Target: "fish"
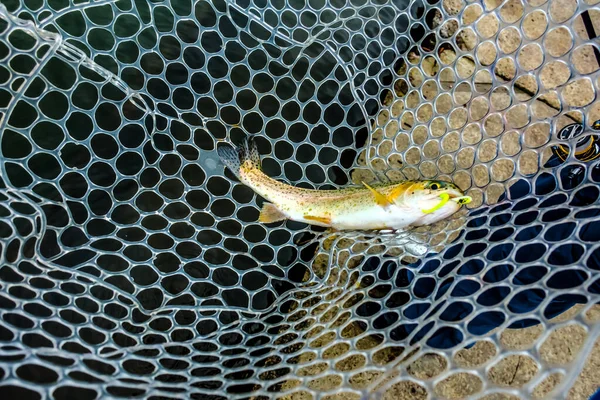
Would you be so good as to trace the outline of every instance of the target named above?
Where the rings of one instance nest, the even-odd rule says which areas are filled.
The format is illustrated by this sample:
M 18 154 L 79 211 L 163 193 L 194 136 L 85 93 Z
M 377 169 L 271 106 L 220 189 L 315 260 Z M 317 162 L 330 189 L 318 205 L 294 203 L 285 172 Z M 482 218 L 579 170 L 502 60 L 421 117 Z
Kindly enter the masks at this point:
M 353 230 L 397 230 L 412 226 L 429 225 L 449 217 L 471 201 L 471 197 L 466 195 L 453 183 L 437 180 L 410 180 L 387 184 L 370 185 L 362 181 L 362 186 L 355 186 L 334 190 L 324 190 L 300 188 L 273 179 L 262 171 L 260 156 L 255 142 L 250 135 L 239 148 L 223 142 L 216 150 L 223 164 L 245 185 L 267 201 L 263 203 L 258 220 L 262 223 L 272 223 L 285 220 L 290 220 L 328 228 L 338 231 Z

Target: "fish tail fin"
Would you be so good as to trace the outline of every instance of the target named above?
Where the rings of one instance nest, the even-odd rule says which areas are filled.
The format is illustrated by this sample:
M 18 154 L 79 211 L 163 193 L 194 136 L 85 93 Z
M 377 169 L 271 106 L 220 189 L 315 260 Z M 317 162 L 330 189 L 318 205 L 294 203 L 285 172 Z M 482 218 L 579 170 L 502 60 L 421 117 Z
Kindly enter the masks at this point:
M 287 216 L 272 203 L 264 203 L 264 204 L 260 212 L 259 218 L 259 222 L 264 223 L 268 223 L 275 222 L 287 219 Z
M 252 169 L 256 169 L 261 170 L 260 156 L 255 142 L 251 136 L 244 141 L 242 146 L 237 148 L 229 145 L 225 145 L 217 147 L 217 152 L 223 164 L 228 168 L 239 178 L 241 172 L 242 166 L 246 166 Z

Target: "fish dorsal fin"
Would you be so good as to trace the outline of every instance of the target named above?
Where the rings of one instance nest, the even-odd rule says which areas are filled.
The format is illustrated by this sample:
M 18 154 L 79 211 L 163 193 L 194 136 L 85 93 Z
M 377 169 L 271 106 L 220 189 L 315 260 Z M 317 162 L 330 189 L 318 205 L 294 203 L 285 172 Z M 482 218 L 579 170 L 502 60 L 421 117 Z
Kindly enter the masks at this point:
M 275 222 L 287 219 L 287 216 L 280 211 L 276 206 L 271 203 L 264 203 L 259 216 L 259 222 L 264 223 L 268 223 Z
M 363 181 L 362 183 L 374 196 L 377 204 L 383 207 L 386 207 L 392 205 L 392 203 L 386 196 L 367 184 Z

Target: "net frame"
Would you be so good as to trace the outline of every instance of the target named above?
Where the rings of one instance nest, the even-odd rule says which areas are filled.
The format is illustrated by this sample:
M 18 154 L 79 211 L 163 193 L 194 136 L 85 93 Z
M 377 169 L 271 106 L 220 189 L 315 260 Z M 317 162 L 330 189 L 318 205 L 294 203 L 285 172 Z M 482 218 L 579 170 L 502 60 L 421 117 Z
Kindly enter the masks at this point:
M 140 395 L 179 398 L 262 397 L 450 397 L 458 384 L 476 390 L 466 396 L 532 396 L 538 383 L 564 394 L 578 376 L 599 332 L 594 318 L 598 290 L 595 205 L 598 196 L 596 167 L 577 159 L 577 141 L 559 141 L 558 132 L 569 122 L 583 123 L 588 136 L 598 113 L 598 69 L 577 61 L 576 54 L 598 51 L 583 15 L 597 25 L 597 5 L 580 2 L 519 3 L 333 2 L 330 9 L 319 3 L 208 2 L 137 3 L 119 2 L 8 4 L 0 8 L 5 48 L 2 119 L 3 237 L 2 299 L 3 391 L 60 398 L 71 392 L 83 397 Z M 220 138 L 238 142 L 244 134 L 240 128 L 257 136 L 268 174 L 305 187 L 333 188 L 361 180 L 441 177 L 453 180 L 475 198 L 477 210 L 434 226 L 406 233 L 323 235 L 321 231 L 291 222 L 262 227 L 254 223 L 260 200 L 223 172 L 213 150 Z M 477 365 L 458 363 L 457 356 L 476 341 L 493 345 L 496 353 Z M 514 388 L 501 374 L 515 360 L 536 366 L 534 377 Z M 581 340 L 565 348 L 579 350 L 580 358 L 550 357 L 542 350 L 566 333 Z M 512 328 L 532 329 L 525 317 L 543 332 L 526 349 L 504 343 Z M 501 32 L 511 32 L 517 22 L 524 38 L 512 52 L 499 43 Z M 548 38 L 566 30 L 572 44 L 555 49 Z M 539 263 L 547 274 L 519 277 L 520 271 Z M 535 38 L 537 28 L 526 23 L 543 15 L 548 26 Z M 569 155 L 556 162 L 550 149 L 564 145 Z M 476 319 L 496 312 L 508 316 L 502 322 Z M 545 76 L 547 64 L 570 73 Z M 537 49 L 551 62 L 535 66 Z M 499 55 L 489 64 L 489 42 Z M 533 307 L 524 313 L 514 306 L 525 302 Z M 451 83 L 441 78 L 451 73 L 460 78 Z M 129 39 L 138 37 L 137 58 Z M 493 205 L 507 188 L 506 201 Z M 509 294 L 487 292 L 507 287 Z M 475 292 L 465 282 L 479 283 Z M 480 335 L 481 326 L 494 328 Z

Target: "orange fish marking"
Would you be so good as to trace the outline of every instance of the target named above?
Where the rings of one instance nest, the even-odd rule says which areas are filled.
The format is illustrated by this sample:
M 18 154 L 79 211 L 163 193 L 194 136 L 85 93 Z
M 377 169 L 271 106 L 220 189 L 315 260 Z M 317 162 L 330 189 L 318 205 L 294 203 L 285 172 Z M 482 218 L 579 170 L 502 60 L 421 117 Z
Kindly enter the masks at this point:
M 323 217 L 308 215 L 304 215 L 304 219 L 309 220 L 320 222 L 327 225 L 331 224 L 331 218 L 327 217 Z

